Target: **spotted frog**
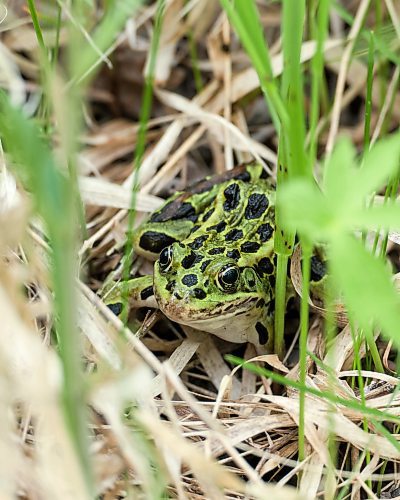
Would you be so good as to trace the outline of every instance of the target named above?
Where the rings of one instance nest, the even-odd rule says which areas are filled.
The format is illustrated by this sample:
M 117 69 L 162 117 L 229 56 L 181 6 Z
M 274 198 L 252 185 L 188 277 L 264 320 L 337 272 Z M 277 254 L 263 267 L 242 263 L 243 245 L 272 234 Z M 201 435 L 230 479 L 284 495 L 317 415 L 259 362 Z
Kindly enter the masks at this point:
M 156 261 L 154 265 L 154 275 L 132 279 L 124 283 L 108 283 L 104 300 L 117 315 L 122 311 L 122 289 L 128 289 L 129 307 L 157 307 L 171 320 L 215 335 L 231 342 L 241 343 L 246 341 L 269 348 L 272 338 L 274 302 L 275 268 L 274 239 L 275 219 L 275 190 L 261 165 L 252 164 L 238 167 L 221 175 L 212 176 L 195 184 L 186 191 L 177 193 L 166 201 L 150 218 L 135 231 L 134 244 L 135 252 Z

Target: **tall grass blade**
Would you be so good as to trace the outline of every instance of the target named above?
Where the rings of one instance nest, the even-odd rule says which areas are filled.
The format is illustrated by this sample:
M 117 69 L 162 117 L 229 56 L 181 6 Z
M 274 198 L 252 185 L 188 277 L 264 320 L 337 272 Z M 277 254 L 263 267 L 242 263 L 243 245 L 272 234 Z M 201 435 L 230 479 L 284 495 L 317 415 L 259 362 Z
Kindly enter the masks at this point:
M 91 482 L 91 474 L 87 443 L 86 411 L 80 352 L 80 343 L 75 320 L 76 308 L 74 294 L 77 271 L 75 262 L 76 248 L 76 237 L 74 197 L 70 182 L 66 176 L 57 166 L 48 146 L 42 138 L 38 126 L 32 121 L 25 118 L 22 112 L 12 107 L 6 95 L 0 93 L 0 132 L 7 152 L 14 161 L 16 173 L 32 194 L 37 211 L 45 223 L 51 248 L 50 259 L 53 285 L 56 333 L 63 370 L 63 401 L 66 420 L 89 486 Z

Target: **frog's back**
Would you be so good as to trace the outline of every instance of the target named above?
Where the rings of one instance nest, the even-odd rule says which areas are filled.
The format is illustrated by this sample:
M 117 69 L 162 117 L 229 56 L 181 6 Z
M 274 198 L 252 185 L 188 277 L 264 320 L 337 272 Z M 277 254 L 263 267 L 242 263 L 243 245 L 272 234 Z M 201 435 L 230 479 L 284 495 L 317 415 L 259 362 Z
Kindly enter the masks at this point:
M 265 193 L 273 191 L 271 184 L 262 166 L 254 164 L 242 165 L 222 174 L 208 177 L 198 182 L 183 192 L 179 192 L 167 199 L 160 209 L 153 213 L 149 219 L 137 229 L 134 242 L 137 253 L 143 255 L 152 260 L 156 260 L 163 249 L 175 242 L 181 242 L 193 234 L 203 230 L 203 226 L 211 217 L 218 205 L 222 208 L 214 214 L 213 221 L 217 215 L 227 219 L 227 225 L 238 212 L 238 208 L 243 206 L 243 202 L 252 186 L 257 185 L 260 191 Z M 257 211 L 258 207 L 256 199 L 254 204 L 251 200 L 250 207 L 253 206 L 253 212 L 255 216 L 259 215 Z M 271 203 L 268 211 L 272 212 Z

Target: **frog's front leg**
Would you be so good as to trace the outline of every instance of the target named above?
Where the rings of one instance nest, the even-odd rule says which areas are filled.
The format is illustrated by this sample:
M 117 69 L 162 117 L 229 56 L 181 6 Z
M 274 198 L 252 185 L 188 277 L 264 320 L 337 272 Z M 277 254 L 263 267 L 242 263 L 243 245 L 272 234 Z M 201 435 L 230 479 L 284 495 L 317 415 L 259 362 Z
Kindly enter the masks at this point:
M 153 291 L 153 275 L 148 275 L 142 277 L 131 279 L 127 281 L 113 282 L 109 282 L 102 293 L 104 303 L 118 316 L 121 314 L 123 307 L 124 297 L 127 297 L 128 301 L 128 309 L 141 307 L 158 308 Z

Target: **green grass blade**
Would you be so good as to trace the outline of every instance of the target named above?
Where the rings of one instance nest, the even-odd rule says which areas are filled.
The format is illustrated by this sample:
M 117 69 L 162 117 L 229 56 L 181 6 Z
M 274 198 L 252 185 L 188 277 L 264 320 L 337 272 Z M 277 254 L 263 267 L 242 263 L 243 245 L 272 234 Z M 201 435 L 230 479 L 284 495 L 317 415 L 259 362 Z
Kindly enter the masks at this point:
M 148 71 L 145 77 L 145 81 L 140 118 L 138 136 L 133 164 L 133 170 L 134 174 L 132 184 L 131 207 L 128 216 L 128 224 L 122 274 L 124 284 L 122 294 L 123 311 L 122 318 L 124 325 L 128 320 L 128 312 L 129 288 L 128 284 L 133 254 L 133 228 L 136 215 L 135 205 L 138 188 L 138 175 L 145 149 L 148 122 L 150 117 L 152 103 L 155 67 L 165 9 L 165 0 L 158 0 L 153 37 L 151 43 Z
M 73 190 L 67 177 L 58 169 L 48 146 L 42 138 L 38 126 L 32 121 L 26 119 L 22 112 L 12 107 L 6 95 L 0 93 L 0 132 L 7 152 L 15 162 L 17 175 L 32 193 L 37 211 L 45 223 L 51 249 L 50 258 L 54 293 L 55 323 L 61 361 L 63 369 L 63 400 L 66 420 L 89 486 L 91 482 L 90 464 L 88 455 L 85 398 L 82 375 L 79 338 L 75 320 L 76 307 L 74 297 L 76 270 L 75 212 Z
M 28 6 L 37 40 L 40 48 L 44 56 L 46 53 L 46 48 L 43 36 L 38 17 L 36 7 L 34 0 L 28 0 Z
M 71 74 L 72 82 L 77 83 L 87 82 L 88 76 L 93 77 L 93 73 L 97 63 L 101 63 L 101 56 L 112 44 L 115 40 L 116 35 L 120 32 L 127 20 L 137 9 L 142 4 L 142 0 L 117 0 L 113 8 L 108 9 L 92 35 L 92 43 L 88 45 L 87 40 L 80 44 L 78 41 L 82 42 L 81 33 L 71 33 L 76 39 L 76 43 L 72 45 L 72 54 L 76 56 L 71 58 Z
M 310 138 L 309 155 L 310 168 L 313 168 L 316 159 L 318 140 L 317 128 L 320 111 L 320 96 L 322 89 L 324 74 L 324 55 L 323 51 L 324 43 L 328 34 L 329 14 L 330 0 L 320 0 L 318 4 L 318 9 L 316 18 L 311 19 L 311 32 L 312 36 L 317 42 L 316 52 L 311 62 L 311 100 L 310 119 L 309 134 Z
M 364 138 L 363 142 L 364 146 L 364 153 L 369 150 L 370 142 L 370 126 L 371 122 L 372 100 L 373 75 L 374 59 L 374 37 L 372 32 L 370 32 L 369 46 L 368 55 L 368 62 L 367 85 L 367 89 L 365 103 L 364 133 Z
M 305 149 L 305 127 L 303 82 L 300 58 L 303 35 L 305 14 L 305 0 L 295 0 L 297 2 L 283 1 L 283 44 L 284 66 L 282 79 L 288 114 L 288 124 L 284 131 L 286 135 L 289 154 L 287 155 L 285 159 L 288 170 L 289 177 L 305 176 L 310 177 L 311 172 L 308 167 Z
M 272 70 L 271 58 L 264 37 L 256 6 L 253 0 L 220 0 L 220 1 L 241 41 L 248 54 L 260 80 L 260 85 L 268 105 L 275 128 L 279 131 L 282 123 L 286 128 L 288 121 L 288 117 L 285 106 L 279 94 Z
M 232 355 L 226 355 L 225 359 L 229 362 L 235 365 L 240 366 L 254 373 L 270 379 L 275 382 L 284 386 L 292 388 L 299 391 L 302 390 L 308 394 L 316 396 L 329 402 L 343 406 L 357 411 L 361 413 L 366 417 L 372 418 L 377 422 L 392 422 L 396 424 L 400 424 L 400 417 L 391 413 L 369 407 L 365 407 L 359 400 L 350 396 L 350 393 L 348 399 L 336 395 L 335 392 L 317 389 L 311 386 L 304 386 L 299 382 L 268 369 L 243 360 L 242 358 Z M 391 443 L 400 451 L 400 443 L 392 437 Z

